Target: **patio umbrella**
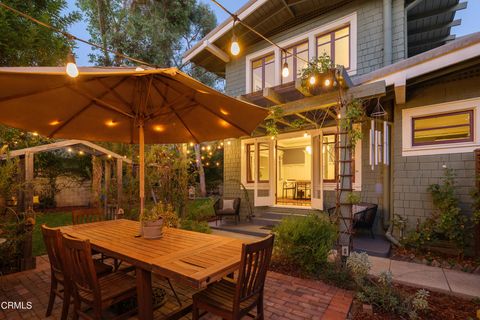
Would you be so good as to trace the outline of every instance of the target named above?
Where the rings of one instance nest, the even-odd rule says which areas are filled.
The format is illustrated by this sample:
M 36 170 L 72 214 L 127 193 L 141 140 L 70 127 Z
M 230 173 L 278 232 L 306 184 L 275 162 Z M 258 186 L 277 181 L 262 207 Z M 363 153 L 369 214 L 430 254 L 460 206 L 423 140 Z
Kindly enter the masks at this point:
M 156 69 L 148 69 L 124 67 L 87 67 L 79 68 L 79 76 L 75 78 L 67 77 L 64 67 L 2 67 L 0 71 L 0 123 L 13 127 L 34 132 L 48 137 L 129 143 L 138 143 L 140 148 L 139 170 L 140 186 L 140 215 L 144 212 L 144 143 L 165 144 L 209 141 L 249 135 L 267 115 L 267 110 L 227 96 L 203 84 L 174 68 Z

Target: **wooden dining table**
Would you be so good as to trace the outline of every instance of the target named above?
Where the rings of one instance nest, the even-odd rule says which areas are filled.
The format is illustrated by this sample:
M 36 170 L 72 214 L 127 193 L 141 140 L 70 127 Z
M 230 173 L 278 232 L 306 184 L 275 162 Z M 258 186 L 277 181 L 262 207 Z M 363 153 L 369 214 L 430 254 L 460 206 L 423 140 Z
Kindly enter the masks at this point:
M 162 238 L 151 240 L 138 237 L 140 222 L 122 219 L 114 220 L 74 225 L 61 227 L 61 231 L 71 236 L 89 240 L 93 249 L 110 257 L 116 258 L 131 264 L 136 268 L 137 295 L 139 312 L 139 319 L 153 320 L 152 273 L 186 284 L 195 289 L 201 289 L 238 269 L 241 257 L 242 240 L 172 228 L 164 228 Z M 191 311 L 191 304 L 182 307 L 168 315 L 166 319 L 178 319 Z

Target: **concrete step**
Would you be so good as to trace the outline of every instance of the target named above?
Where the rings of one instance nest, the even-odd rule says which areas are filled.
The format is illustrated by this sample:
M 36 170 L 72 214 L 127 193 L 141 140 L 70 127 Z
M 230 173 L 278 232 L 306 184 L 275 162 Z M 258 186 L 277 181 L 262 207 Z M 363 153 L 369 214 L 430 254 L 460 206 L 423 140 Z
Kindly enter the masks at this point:
M 253 224 L 261 226 L 274 226 L 278 225 L 281 221 L 281 219 L 275 219 L 259 217 L 254 217 L 252 221 L 253 223 Z
M 245 227 L 241 225 L 236 226 L 232 226 L 230 225 L 226 226 L 218 225 L 220 226 L 210 225 L 211 229 L 224 231 L 247 235 L 251 236 L 260 237 L 264 237 L 270 234 L 271 230 L 268 229 L 254 228 Z
M 286 212 L 279 212 L 265 211 L 267 212 L 262 212 L 258 214 L 255 215 L 260 218 L 273 219 L 281 220 L 281 219 L 292 216 L 307 216 L 307 214 L 302 214 Z
M 384 257 L 390 257 L 391 243 L 382 235 L 375 235 L 375 239 L 373 239 L 367 234 L 357 234 L 353 239 L 353 251 L 358 252 L 366 252 L 369 256 Z

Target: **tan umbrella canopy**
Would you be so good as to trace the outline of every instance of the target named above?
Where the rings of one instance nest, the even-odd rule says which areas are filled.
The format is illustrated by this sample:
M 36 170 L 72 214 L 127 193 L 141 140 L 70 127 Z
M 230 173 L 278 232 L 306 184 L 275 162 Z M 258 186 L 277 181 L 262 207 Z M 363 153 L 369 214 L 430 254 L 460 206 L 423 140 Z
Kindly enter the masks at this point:
M 268 114 L 265 109 L 227 96 L 203 84 L 174 68 L 158 69 L 147 69 L 123 67 L 80 67 L 78 78 L 71 78 L 67 76 L 63 67 L 2 67 L 0 71 L 0 123 L 13 127 L 39 133 L 47 137 L 130 143 L 138 143 L 140 147 L 140 187 L 141 213 L 143 213 L 144 195 L 144 143 L 161 144 L 210 141 L 249 135 Z

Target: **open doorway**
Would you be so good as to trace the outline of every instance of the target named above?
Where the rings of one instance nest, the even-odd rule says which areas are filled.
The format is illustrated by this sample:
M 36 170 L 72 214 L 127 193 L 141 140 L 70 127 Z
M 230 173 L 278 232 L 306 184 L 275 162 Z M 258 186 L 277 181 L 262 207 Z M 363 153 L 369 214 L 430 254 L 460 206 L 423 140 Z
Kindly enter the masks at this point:
M 309 134 L 297 137 L 281 139 L 277 139 L 277 160 L 276 195 L 276 204 L 281 205 L 307 207 L 311 207 L 312 165 L 312 153 L 311 138 Z

